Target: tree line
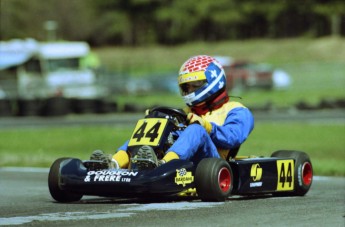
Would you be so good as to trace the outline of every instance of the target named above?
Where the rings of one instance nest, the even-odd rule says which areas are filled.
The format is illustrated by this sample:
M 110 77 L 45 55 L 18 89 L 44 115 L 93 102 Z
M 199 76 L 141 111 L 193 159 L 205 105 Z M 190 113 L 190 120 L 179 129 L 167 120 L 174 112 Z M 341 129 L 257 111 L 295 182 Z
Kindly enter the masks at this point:
M 0 40 L 6 40 L 16 38 L 34 38 L 40 40 L 54 39 L 73 40 L 84 40 L 95 46 L 108 45 L 122 45 L 135 46 L 156 44 L 171 45 L 195 41 L 205 41 L 210 42 L 226 40 L 233 40 L 259 38 L 284 38 L 305 36 L 310 37 L 333 36 L 345 36 L 345 4 L 343 0 L 210 0 L 75 0 L 0 0 Z

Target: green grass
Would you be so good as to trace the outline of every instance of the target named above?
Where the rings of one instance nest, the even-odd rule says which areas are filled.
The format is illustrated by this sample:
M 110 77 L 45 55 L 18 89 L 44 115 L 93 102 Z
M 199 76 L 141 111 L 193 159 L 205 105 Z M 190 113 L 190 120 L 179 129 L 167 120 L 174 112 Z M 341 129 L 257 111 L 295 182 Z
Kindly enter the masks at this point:
M 86 160 L 94 149 L 101 149 L 109 153 L 114 153 L 117 148 L 128 138 L 132 132 L 132 127 L 89 127 L 63 127 L 59 128 L 13 129 L 0 130 L 0 166 L 28 166 L 49 167 L 54 160 L 60 157 L 75 157 Z M 259 155 L 270 156 L 274 151 L 284 149 L 305 151 L 310 155 L 314 168 L 315 174 L 320 175 L 332 175 L 345 176 L 345 159 L 344 155 L 345 149 L 345 139 L 344 141 L 345 129 L 344 124 L 339 125 L 333 124 L 281 123 L 269 123 L 257 122 L 253 132 L 249 138 L 242 146 L 239 155 Z
M 234 100 L 239 101 L 249 107 L 264 106 L 267 102 L 278 108 L 285 107 L 290 107 L 301 101 L 303 101 L 312 105 L 316 105 L 323 99 L 345 99 L 345 93 L 344 89 L 345 81 L 345 58 L 343 63 L 337 62 L 324 62 L 302 63 L 287 64 L 283 67 L 281 67 L 289 73 L 293 82 L 290 88 L 285 90 L 273 90 L 269 91 L 256 89 L 242 92 L 235 92 L 229 91 L 229 94 L 235 96 L 240 96 L 242 99 L 231 98 Z M 170 106 L 183 107 L 184 105 L 183 101 L 179 94 L 165 93 L 153 93 L 155 92 L 149 94 L 131 95 L 114 94 L 114 99 L 119 103 L 120 108 L 126 103 L 134 103 L 138 105 L 144 106 L 165 105 L 169 104 Z
M 177 73 L 181 64 L 191 56 L 201 54 L 230 56 L 236 59 L 245 59 L 257 62 L 265 62 L 279 67 L 287 64 L 317 62 L 344 62 L 345 58 L 345 39 L 339 38 L 321 38 L 319 39 L 292 39 L 272 40 L 268 39 L 260 40 L 233 41 L 208 43 L 199 42 L 175 46 L 158 46 L 136 47 L 110 47 L 98 48 L 93 50 L 100 58 L 103 65 L 112 70 L 126 72 L 136 75 L 141 75 L 150 72 L 157 72 L 174 71 Z
M 272 123 L 264 123 L 258 122 L 255 126 L 254 130 L 247 141 L 243 145 L 241 148 L 241 154 L 248 155 L 252 154 L 268 156 L 276 150 L 299 150 L 308 153 L 313 163 L 315 174 L 320 175 L 340 175 L 345 176 L 345 142 L 344 138 L 345 132 L 345 124 L 320 124 L 298 123 L 289 122 L 285 123 L 280 122 Z
M 321 38 L 319 39 L 298 39 L 264 40 L 235 41 L 211 43 L 193 43 L 177 46 L 170 47 L 164 46 L 154 46 L 134 48 L 124 47 L 111 47 L 95 49 L 94 51 L 99 55 L 105 67 L 111 70 L 126 73 L 130 76 L 135 77 L 144 77 L 153 74 L 168 72 L 176 72 L 176 76 L 182 63 L 192 55 L 203 54 L 230 56 L 236 59 L 245 59 L 260 63 L 267 63 L 277 68 L 280 68 L 288 72 L 292 79 L 292 85 L 288 90 L 282 91 L 266 91 L 254 90 L 240 93 L 234 92 L 229 93 L 233 95 L 238 95 L 243 98 L 242 102 L 249 106 L 265 105 L 268 101 L 278 107 L 284 107 L 293 105 L 302 100 L 311 104 L 317 103 L 322 99 L 328 99 L 345 98 L 345 93 L 343 88 L 345 83 L 345 39 L 337 38 Z M 182 106 L 183 103 L 177 94 L 157 94 L 153 93 L 144 96 L 122 95 L 114 93 L 114 98 L 120 103 L 130 102 L 134 103 L 152 105 L 166 105 L 167 101 L 173 106 Z
M 81 159 L 88 159 L 92 151 L 98 149 L 104 150 L 113 153 L 129 136 L 131 132 L 132 128 L 110 127 L 63 127 L 59 128 L 49 128 L 0 130 L 0 136 L 1 140 L 0 147 L 0 166 L 39 166 L 48 167 L 56 158 L 63 157 L 77 157 Z

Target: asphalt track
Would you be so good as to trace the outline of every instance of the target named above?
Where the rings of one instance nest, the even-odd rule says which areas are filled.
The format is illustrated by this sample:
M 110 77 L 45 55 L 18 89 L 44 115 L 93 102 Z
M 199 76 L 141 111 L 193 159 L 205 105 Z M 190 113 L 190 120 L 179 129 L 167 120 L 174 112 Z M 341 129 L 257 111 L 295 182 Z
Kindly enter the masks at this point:
M 0 225 L 11 226 L 15 225 L 36 226 L 169 226 L 304 226 L 345 226 L 345 178 L 331 177 L 314 177 L 311 189 L 305 197 L 275 197 L 267 196 L 245 197 L 234 196 L 222 203 L 207 203 L 190 198 L 170 200 L 140 200 L 106 199 L 98 197 L 84 197 L 80 202 L 69 204 L 56 203 L 50 196 L 47 185 L 48 169 L 26 168 L 0 168 Z

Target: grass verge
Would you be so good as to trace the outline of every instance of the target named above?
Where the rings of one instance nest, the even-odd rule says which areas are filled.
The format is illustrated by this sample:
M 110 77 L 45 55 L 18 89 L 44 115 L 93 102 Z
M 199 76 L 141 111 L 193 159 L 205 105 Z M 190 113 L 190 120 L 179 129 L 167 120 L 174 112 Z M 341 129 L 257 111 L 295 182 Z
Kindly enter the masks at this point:
M 183 62 L 191 56 L 199 54 L 207 54 L 213 56 L 229 56 L 235 59 L 243 59 L 252 61 L 258 63 L 267 63 L 276 68 L 284 69 L 291 77 L 292 85 L 286 90 L 281 91 L 277 90 L 269 91 L 256 90 L 244 91 L 237 93 L 231 90 L 230 95 L 238 95 L 244 98 L 242 102 L 248 106 L 252 106 L 263 105 L 269 102 L 278 107 L 290 106 L 300 101 L 304 101 L 308 103 L 314 104 L 320 101 L 320 99 L 331 99 L 344 98 L 345 95 L 343 87 L 345 83 L 345 39 L 341 38 L 331 38 L 327 37 L 318 39 L 292 39 L 272 40 L 268 39 L 258 40 L 235 41 L 208 43 L 192 43 L 170 47 L 166 46 L 130 47 L 113 47 L 99 48 L 94 50 L 99 56 L 104 66 L 112 71 L 132 77 L 143 77 L 166 72 L 173 72 L 177 75 L 179 68 Z M 165 104 L 169 102 L 169 106 L 181 106 L 184 104 L 178 94 L 169 94 L 171 95 L 151 93 L 144 95 L 126 95 L 114 93 L 113 97 L 119 103 L 134 103 L 139 105 L 143 103 L 150 105 L 148 106 Z M 114 81 L 117 81 L 116 74 L 114 74 Z
M 132 133 L 132 127 L 104 127 L 86 126 L 84 127 L 39 128 L 31 129 L 12 129 L 0 130 L 0 166 L 26 166 L 49 167 L 54 160 L 60 157 L 76 157 L 83 160 L 88 158 L 92 151 L 96 149 L 101 149 L 109 153 L 114 153 L 117 147 L 121 145 Z M 249 138 L 242 146 L 240 151 L 240 155 L 257 155 L 270 156 L 274 151 L 283 149 L 292 150 L 299 150 L 307 152 L 310 156 L 314 167 L 314 171 L 316 175 L 328 175 L 345 176 L 344 156 L 345 142 L 343 138 L 345 131 L 344 125 L 331 124 L 331 125 L 322 124 L 292 123 L 271 123 L 257 122 L 253 132 Z

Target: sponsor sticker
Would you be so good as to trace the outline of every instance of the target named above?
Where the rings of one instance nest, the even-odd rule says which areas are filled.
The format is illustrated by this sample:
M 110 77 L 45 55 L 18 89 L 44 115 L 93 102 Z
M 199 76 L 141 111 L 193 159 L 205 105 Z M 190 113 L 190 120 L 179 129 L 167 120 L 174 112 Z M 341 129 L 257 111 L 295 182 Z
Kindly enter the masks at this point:
M 103 170 L 101 171 L 89 171 L 84 179 L 84 182 L 131 182 L 132 178 L 132 177 L 137 176 L 138 172 L 126 171 L 113 171 Z
M 254 181 L 250 183 L 250 187 L 252 188 L 253 187 L 261 187 L 263 183 L 263 182 L 260 181 L 262 177 L 263 170 L 262 169 L 258 163 L 252 165 L 250 175 L 252 181 Z
M 185 187 L 187 183 L 188 184 L 192 183 L 194 180 L 194 175 L 193 177 L 192 172 L 186 172 L 188 171 L 184 168 L 181 169 L 176 169 L 176 173 L 175 182 L 177 185 L 183 185 L 183 187 Z

